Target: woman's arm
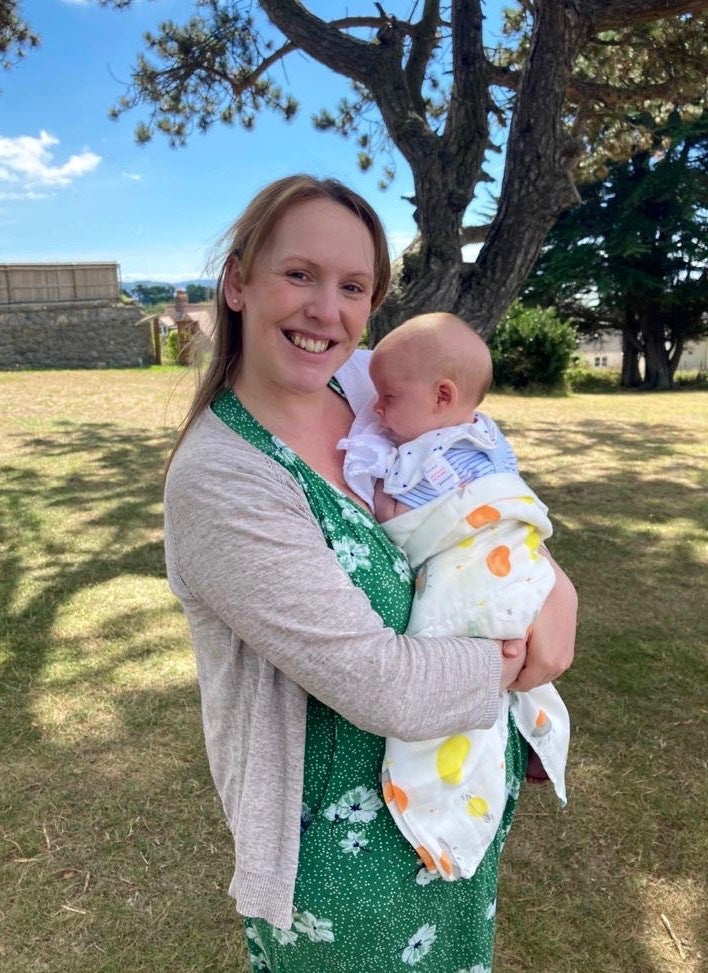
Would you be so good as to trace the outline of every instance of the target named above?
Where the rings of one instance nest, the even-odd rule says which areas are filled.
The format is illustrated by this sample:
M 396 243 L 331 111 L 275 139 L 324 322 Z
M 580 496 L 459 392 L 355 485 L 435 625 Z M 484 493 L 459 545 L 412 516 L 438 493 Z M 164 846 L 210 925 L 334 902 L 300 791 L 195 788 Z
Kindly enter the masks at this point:
M 578 599 L 574 586 L 565 573 L 549 555 L 545 552 L 555 571 L 556 582 L 534 622 L 528 643 L 525 663 L 518 677 L 508 688 L 515 691 L 527 691 L 537 686 L 553 681 L 567 669 L 573 661 L 577 616 Z
M 366 731 L 411 740 L 448 735 L 470 727 L 492 725 L 498 712 L 502 663 L 498 643 L 482 639 L 405 637 L 385 627 L 363 592 L 355 586 L 325 543 L 298 487 L 281 468 L 250 448 L 232 449 L 223 442 L 190 454 L 186 440 L 172 463 L 166 486 L 166 542 L 170 583 L 190 614 L 210 616 L 233 632 L 235 652 L 241 640 L 301 687 Z

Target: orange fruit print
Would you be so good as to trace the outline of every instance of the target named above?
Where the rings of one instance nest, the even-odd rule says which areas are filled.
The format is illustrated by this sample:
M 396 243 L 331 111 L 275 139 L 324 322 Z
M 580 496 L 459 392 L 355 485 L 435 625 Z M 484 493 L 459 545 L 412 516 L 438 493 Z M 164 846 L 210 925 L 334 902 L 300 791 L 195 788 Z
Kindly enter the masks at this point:
M 504 577 L 508 575 L 511 569 L 510 550 L 506 545 L 500 545 L 492 550 L 487 556 L 486 561 L 488 567 L 491 573 L 498 577 Z
M 474 529 L 490 523 L 493 523 L 501 519 L 501 513 L 495 508 L 488 505 L 482 505 L 474 510 L 464 518 Z

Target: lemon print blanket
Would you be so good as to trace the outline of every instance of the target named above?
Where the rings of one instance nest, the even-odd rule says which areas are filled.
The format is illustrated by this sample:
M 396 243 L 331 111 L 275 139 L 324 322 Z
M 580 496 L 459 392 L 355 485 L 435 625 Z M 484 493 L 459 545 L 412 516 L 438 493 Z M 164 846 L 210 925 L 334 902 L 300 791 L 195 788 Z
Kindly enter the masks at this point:
M 553 532 L 546 507 L 517 474 L 497 473 L 482 478 L 382 524 L 392 541 L 403 550 L 416 572 L 416 591 L 407 632 L 412 635 L 467 635 L 502 639 L 523 638 L 554 584 L 554 571 L 542 550 L 543 541 Z M 561 803 L 566 804 L 565 772 L 570 730 L 568 712 L 557 690 L 549 683 L 525 693 L 505 693 L 496 723 L 490 729 L 474 729 L 451 737 L 412 743 L 388 738 L 383 768 L 384 797 L 397 825 L 431 870 L 437 870 L 445 880 L 471 877 L 498 829 L 507 797 L 504 762 L 509 710 L 523 736 L 539 757 Z

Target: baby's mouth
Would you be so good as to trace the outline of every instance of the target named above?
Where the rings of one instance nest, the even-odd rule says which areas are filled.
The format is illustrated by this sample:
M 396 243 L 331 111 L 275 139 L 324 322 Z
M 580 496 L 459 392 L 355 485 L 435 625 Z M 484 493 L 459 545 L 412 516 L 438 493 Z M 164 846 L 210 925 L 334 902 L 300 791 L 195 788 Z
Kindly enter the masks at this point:
M 329 339 L 318 339 L 307 336 L 297 332 L 286 331 L 285 336 L 292 344 L 301 349 L 311 353 L 319 354 L 328 350 L 334 343 Z

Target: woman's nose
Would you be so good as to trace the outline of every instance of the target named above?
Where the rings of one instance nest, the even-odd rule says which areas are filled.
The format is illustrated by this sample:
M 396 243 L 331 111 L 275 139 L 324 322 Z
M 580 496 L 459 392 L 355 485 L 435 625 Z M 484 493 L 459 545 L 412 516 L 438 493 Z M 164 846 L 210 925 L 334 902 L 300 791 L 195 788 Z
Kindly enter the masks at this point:
M 316 288 L 305 310 L 308 317 L 314 318 L 326 323 L 338 323 L 340 318 L 339 299 L 339 294 L 337 289 L 333 287 L 323 285 Z

